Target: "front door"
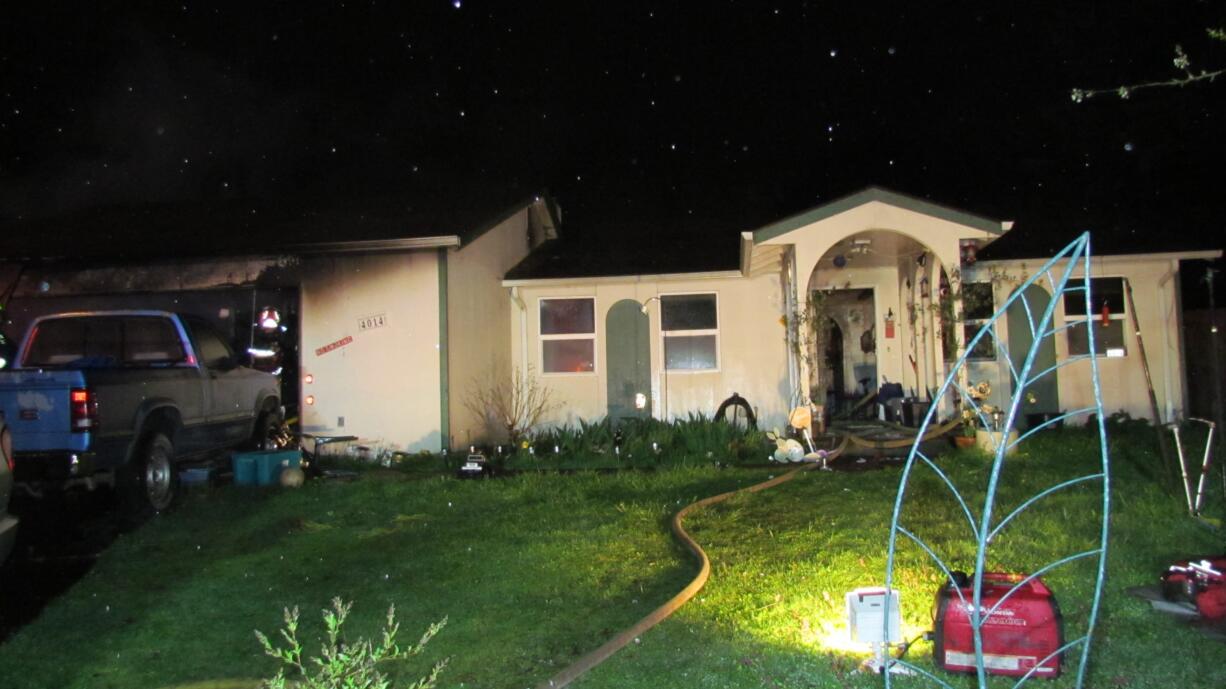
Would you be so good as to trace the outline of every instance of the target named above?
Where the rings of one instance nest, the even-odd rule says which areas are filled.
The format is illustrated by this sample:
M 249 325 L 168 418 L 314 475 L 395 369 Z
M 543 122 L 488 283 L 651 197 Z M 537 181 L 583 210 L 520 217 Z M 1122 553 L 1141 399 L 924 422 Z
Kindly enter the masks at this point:
M 652 414 L 649 320 L 639 301 L 627 299 L 617 302 L 610 308 L 606 317 L 607 403 L 609 420 L 615 423 L 622 418 L 647 418 Z
M 1038 329 L 1038 322 L 1047 308 L 1051 297 L 1045 289 L 1032 283 L 1024 293 L 1025 304 L 1019 299 L 1010 304 L 1006 311 L 1009 357 L 1015 370 L 1020 372 L 1033 343 L 1032 319 Z M 1056 413 L 1059 409 L 1057 370 L 1052 369 L 1056 363 L 1054 337 L 1048 336 L 1041 342 L 1030 371 L 1031 377 L 1045 371 L 1049 371 L 1027 387 L 1028 399 L 1023 402 L 1019 412 L 1019 423 L 1024 424 L 1028 415 Z M 1016 381 L 1013 381 L 1012 391 L 1016 393 Z

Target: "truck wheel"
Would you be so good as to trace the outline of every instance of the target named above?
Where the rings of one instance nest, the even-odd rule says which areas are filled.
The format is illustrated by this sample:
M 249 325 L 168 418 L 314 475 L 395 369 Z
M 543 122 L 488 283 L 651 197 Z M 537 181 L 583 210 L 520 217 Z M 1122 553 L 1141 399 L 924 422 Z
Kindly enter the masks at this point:
M 165 433 L 153 433 L 145 439 L 138 454 L 132 460 L 132 465 L 124 471 L 123 484 L 125 507 L 133 522 L 139 522 L 141 516 L 147 516 L 152 512 L 161 512 L 170 509 L 179 493 L 179 473 L 174 464 L 174 447 Z
M 276 438 L 282 422 L 280 413 L 276 411 L 269 411 L 261 414 L 257 419 L 252 437 L 248 445 L 252 450 L 276 450 L 280 446 Z

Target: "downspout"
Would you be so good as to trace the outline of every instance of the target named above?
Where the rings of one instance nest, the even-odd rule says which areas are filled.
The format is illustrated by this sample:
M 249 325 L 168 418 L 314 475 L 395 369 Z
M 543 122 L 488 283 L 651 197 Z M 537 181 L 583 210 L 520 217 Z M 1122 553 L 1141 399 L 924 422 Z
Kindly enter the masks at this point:
M 1174 422 L 1176 418 L 1173 397 L 1172 384 L 1173 376 L 1172 372 L 1170 331 L 1173 314 L 1170 310 L 1172 300 L 1164 298 L 1165 287 L 1178 273 L 1177 262 L 1173 262 L 1175 267 L 1158 281 L 1156 288 L 1157 297 L 1161 306 L 1163 329 L 1163 354 L 1162 361 L 1164 378 L 1163 382 L 1166 417 L 1167 422 Z
M 526 373 L 528 364 L 528 347 L 527 324 L 526 314 L 527 308 L 519 287 L 513 286 L 510 293 L 512 302 L 518 309 L 519 313 L 520 357 L 520 371 Z
M 451 448 L 450 438 L 449 356 L 448 287 L 448 260 L 446 248 L 439 248 L 437 255 L 439 331 L 440 401 L 440 449 L 445 451 Z

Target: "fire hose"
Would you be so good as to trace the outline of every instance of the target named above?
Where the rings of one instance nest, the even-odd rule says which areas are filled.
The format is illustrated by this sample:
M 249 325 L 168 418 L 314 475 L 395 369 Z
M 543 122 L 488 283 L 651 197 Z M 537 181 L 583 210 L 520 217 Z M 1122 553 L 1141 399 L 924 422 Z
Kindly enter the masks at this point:
M 675 539 L 688 549 L 698 561 L 699 570 L 695 577 L 678 593 L 634 624 L 592 651 L 579 658 L 549 679 L 537 685 L 537 689 L 561 689 L 606 660 L 641 634 L 666 619 L 698 593 L 704 586 L 710 576 L 710 560 L 701 546 L 686 531 L 683 524 L 685 517 L 699 509 L 723 502 L 739 494 L 760 492 L 791 480 L 803 472 L 819 467 L 821 463 L 808 463 L 772 479 L 740 489 L 701 499 L 685 506 L 672 517 L 671 530 Z M 827 461 L 835 459 L 844 451 L 848 443 L 846 439 L 826 456 Z
M 874 449 L 895 449 L 909 446 L 916 442 L 916 438 L 905 438 L 893 440 L 876 441 L 852 434 L 847 434 L 846 438 L 850 444 L 860 447 Z M 955 418 L 949 422 L 931 428 L 919 438 L 917 442 L 926 442 L 946 434 L 961 424 L 961 420 Z

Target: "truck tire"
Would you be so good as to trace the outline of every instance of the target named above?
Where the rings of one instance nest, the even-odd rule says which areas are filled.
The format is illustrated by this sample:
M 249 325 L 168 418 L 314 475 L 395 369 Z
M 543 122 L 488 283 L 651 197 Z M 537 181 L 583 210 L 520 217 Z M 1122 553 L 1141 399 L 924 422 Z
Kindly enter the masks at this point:
M 173 506 L 178 495 L 178 472 L 174 462 L 172 442 L 163 432 L 154 432 L 145 439 L 131 465 L 125 469 L 122 488 L 124 492 L 125 507 L 130 516 L 137 517 L 167 511 Z
M 247 445 L 249 449 L 260 451 L 278 449 L 279 445 L 275 438 L 282 422 L 280 412 L 276 410 L 262 412 L 257 419 L 252 436 Z

